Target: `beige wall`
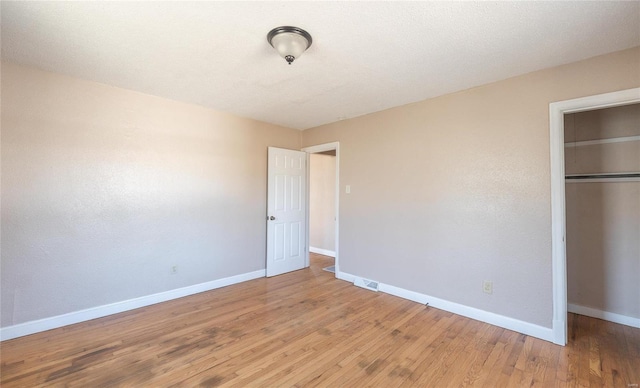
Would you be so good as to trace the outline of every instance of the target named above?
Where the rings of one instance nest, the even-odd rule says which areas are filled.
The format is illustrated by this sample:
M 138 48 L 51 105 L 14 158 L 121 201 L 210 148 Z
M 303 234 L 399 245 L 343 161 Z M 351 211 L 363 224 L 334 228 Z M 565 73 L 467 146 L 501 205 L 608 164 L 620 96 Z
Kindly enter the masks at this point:
M 624 182 L 612 180 L 605 182 L 593 182 L 567 181 L 566 188 L 568 303 L 640 319 L 640 284 L 637 279 L 640 272 L 640 182 Z M 565 141 L 605 139 L 616 137 L 640 135 L 640 103 L 623 107 L 565 115 Z M 573 146 L 565 148 L 565 164 L 567 172 L 575 174 L 634 172 L 640 172 L 640 141 L 583 146 Z
M 2 143 L 1 147 L 2 211 L 2 326 L 5 326 L 182 287 L 264 268 L 266 188 L 266 146 L 297 148 L 337 141 L 341 142 L 341 267 L 343 271 L 550 328 L 551 324 L 551 242 L 548 107 L 551 102 L 640 86 L 640 50 L 635 48 L 308 130 L 301 133 L 190 105 L 9 64 L 2 65 Z M 494 281 L 493 295 L 481 293 L 482 280 Z M 178 274 L 169 274 L 172 265 L 178 265 Z M 347 183 L 353 193 L 344 194 Z
M 19 323 L 129 299 L 262 269 L 265 265 L 266 166 L 268 146 L 300 149 L 300 132 L 245 119 L 203 108 L 11 64 L 2 64 L 1 166 L 2 182 L 1 313 L 3 327 Z M 178 265 L 178 274 L 170 275 L 170 267 Z
M 552 321 L 549 111 L 549 103 L 640 86 L 640 48 L 635 48 L 513 78 L 468 90 L 308 130 L 303 133 L 303 147 L 339 141 L 341 153 L 340 224 L 340 263 L 342 271 L 421 293 L 550 328 Z M 493 294 L 482 293 L 482 280 L 493 280 Z M 351 185 L 351 194 L 344 194 L 344 185 Z
M 335 251 L 335 189 L 336 171 L 335 156 L 322 154 L 311 154 L 310 157 L 310 226 L 310 247 L 331 251 Z

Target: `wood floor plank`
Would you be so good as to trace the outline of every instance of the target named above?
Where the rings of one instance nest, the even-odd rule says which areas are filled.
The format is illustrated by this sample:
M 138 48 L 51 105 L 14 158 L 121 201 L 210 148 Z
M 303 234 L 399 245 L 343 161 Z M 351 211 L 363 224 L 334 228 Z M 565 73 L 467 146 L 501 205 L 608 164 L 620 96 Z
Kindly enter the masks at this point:
M 427 386 L 450 387 L 518 387 L 522 386 L 559 387 L 632 387 L 640 381 L 640 329 L 569 313 L 569 344 L 564 347 L 385 294 L 362 289 L 340 280 L 321 268 L 334 264 L 332 258 L 313 254 L 311 268 L 271 278 L 263 278 L 70 326 L 7 341 L 0 343 L 0 384 L 4 387 L 35 387 L 54 386 L 87 387 L 109 386 L 162 387 L 226 386 L 231 387 L 330 387 L 340 386 L 375 387 Z

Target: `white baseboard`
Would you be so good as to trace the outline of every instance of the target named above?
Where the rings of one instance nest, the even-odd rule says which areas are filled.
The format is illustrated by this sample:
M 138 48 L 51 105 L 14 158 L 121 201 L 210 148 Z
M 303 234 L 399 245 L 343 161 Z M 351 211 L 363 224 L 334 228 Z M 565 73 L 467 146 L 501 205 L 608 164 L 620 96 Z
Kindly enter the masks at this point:
M 553 342 L 554 337 L 552 328 L 548 328 L 512 318 L 471 307 L 437 298 L 424 294 L 385 284 L 379 282 L 379 291 L 423 304 L 429 304 L 429 306 L 487 323 L 548 341 Z M 342 280 L 352 282 L 357 276 L 343 272 L 338 272 L 336 277 Z
M 337 270 L 336 273 L 336 278 L 352 283 L 354 282 L 356 277 L 353 275 L 343 272 Z
M 335 251 L 328 250 L 320 248 L 313 247 L 309 247 L 309 251 L 313 253 L 315 253 L 327 256 L 334 257 L 336 256 Z
M 219 288 L 266 276 L 264 269 L 211 281 L 181 288 L 132 299 L 51 317 L 0 328 L 0 341 L 7 340 L 69 325 L 86 321 L 167 301 Z
M 567 308 L 568 312 L 574 313 L 600 319 L 606 320 L 612 322 L 637 328 L 640 328 L 640 318 L 636 318 L 623 315 L 600 310 L 594 308 L 568 303 Z

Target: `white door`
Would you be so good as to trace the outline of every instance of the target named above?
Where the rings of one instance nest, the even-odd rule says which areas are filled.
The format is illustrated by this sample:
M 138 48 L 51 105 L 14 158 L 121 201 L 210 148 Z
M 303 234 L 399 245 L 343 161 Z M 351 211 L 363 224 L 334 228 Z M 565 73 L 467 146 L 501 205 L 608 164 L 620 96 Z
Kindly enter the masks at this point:
M 307 155 L 305 152 L 269 147 L 268 152 L 268 195 L 267 218 L 267 260 L 266 271 L 268 277 L 304 268 L 306 255 L 306 170 Z

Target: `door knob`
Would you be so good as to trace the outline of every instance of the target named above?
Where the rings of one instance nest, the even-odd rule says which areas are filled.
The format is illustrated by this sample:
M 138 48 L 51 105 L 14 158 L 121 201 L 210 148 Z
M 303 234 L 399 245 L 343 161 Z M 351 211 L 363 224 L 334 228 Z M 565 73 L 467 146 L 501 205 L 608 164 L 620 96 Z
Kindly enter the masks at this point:
M 272 221 L 276 219 L 276 217 L 272 216 L 271 217 L 270 215 L 269 220 L 273 220 Z

